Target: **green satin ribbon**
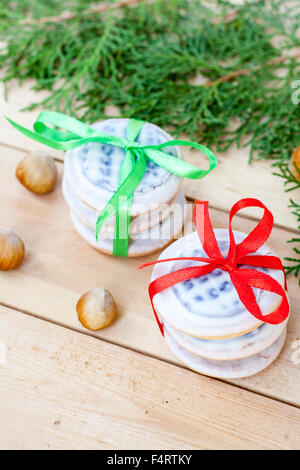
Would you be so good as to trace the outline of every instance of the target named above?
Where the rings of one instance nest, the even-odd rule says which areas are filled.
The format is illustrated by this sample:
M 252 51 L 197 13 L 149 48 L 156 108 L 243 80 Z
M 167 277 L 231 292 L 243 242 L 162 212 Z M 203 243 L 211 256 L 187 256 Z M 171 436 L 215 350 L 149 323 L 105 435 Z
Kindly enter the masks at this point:
M 156 145 L 143 145 L 136 141 L 145 122 L 130 118 L 127 130 L 127 139 L 102 133 L 75 119 L 60 113 L 50 111 L 41 113 L 34 124 L 34 132 L 5 117 L 19 132 L 40 143 L 59 150 L 70 150 L 90 142 L 95 141 L 122 148 L 126 153 L 120 169 L 119 180 L 119 187 L 110 200 L 101 212 L 96 223 L 96 238 L 97 242 L 101 230 L 107 223 L 112 216 L 116 217 L 113 255 L 127 256 L 129 239 L 130 211 L 134 192 L 144 176 L 148 159 L 152 160 L 155 164 L 180 177 L 186 177 L 192 179 L 199 179 L 205 176 L 217 166 L 217 158 L 210 149 L 200 144 L 184 140 L 172 140 Z M 209 161 L 209 169 L 204 171 L 184 161 L 160 150 L 167 147 L 180 145 L 191 147 L 203 152 Z M 48 125 L 56 126 L 54 129 Z M 124 233 L 120 234 L 121 229 Z

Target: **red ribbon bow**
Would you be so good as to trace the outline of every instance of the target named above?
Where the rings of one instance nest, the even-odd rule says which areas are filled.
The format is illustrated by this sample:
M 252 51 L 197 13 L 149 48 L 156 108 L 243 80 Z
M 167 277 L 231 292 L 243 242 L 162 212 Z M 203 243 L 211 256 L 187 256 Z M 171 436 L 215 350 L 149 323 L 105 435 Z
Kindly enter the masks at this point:
M 204 275 L 218 268 L 228 272 L 238 294 L 240 300 L 248 311 L 257 319 L 270 324 L 280 324 L 289 316 L 289 305 L 285 291 L 287 288 L 285 280 L 285 289 L 274 279 L 269 275 L 250 268 L 241 268 L 240 265 L 248 265 L 273 269 L 284 270 L 280 259 L 276 256 L 250 255 L 258 250 L 270 236 L 273 226 L 273 215 L 261 201 L 251 198 L 246 198 L 237 202 L 232 208 L 229 215 L 229 250 L 226 259 L 221 253 L 214 233 L 208 210 L 208 202 L 195 201 L 193 215 L 196 228 L 203 247 L 208 257 L 189 257 L 165 259 L 141 265 L 139 269 L 155 264 L 169 261 L 192 260 L 206 263 L 206 265 L 184 268 L 165 275 L 152 281 L 149 286 L 149 295 L 156 320 L 162 334 L 164 334 L 163 325 L 160 321 L 154 307 L 153 298 L 156 294 L 182 281 Z M 246 207 L 258 207 L 265 210 L 262 218 L 257 225 L 242 242 L 236 245 L 231 224 L 235 213 Z M 267 315 L 263 315 L 258 305 L 252 288 L 256 288 L 277 294 L 282 297 L 282 301 L 278 308 Z

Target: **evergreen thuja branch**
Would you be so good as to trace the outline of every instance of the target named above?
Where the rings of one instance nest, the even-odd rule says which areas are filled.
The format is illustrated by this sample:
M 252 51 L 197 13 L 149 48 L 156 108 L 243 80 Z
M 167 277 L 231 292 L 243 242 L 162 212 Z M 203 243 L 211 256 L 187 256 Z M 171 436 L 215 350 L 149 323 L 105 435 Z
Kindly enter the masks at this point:
M 297 244 L 297 245 L 293 247 L 293 251 L 296 255 L 293 257 L 286 257 L 285 260 L 289 263 L 285 268 L 287 274 L 294 274 L 295 276 L 300 278 L 300 241 L 300 237 L 294 237 L 288 241 L 288 243 Z M 291 199 L 289 207 L 292 209 L 292 213 L 296 216 L 299 230 L 300 230 L 300 204 L 297 203 Z M 300 284 L 300 279 L 299 280 L 299 286 Z
M 294 245 L 293 252 L 296 254 L 292 257 L 285 257 L 285 261 L 289 263 L 288 265 L 284 266 L 287 275 L 292 274 L 300 278 L 300 241 L 300 237 L 294 237 L 287 241 Z M 279 172 L 275 173 L 274 174 L 284 179 L 285 192 L 289 191 L 300 190 L 300 181 L 295 176 L 292 172 L 290 168 L 288 162 L 284 164 L 279 164 L 278 167 Z M 299 232 L 300 230 L 300 204 L 291 199 L 290 200 L 289 208 L 292 210 L 292 214 L 296 216 Z M 300 175 L 300 170 L 294 161 L 293 164 L 296 172 Z M 300 279 L 299 280 L 299 286 L 300 284 Z
M 214 86 L 228 81 L 233 80 L 240 76 L 255 73 L 255 69 L 251 69 L 247 68 L 249 69 L 244 69 L 236 70 L 216 80 L 208 82 L 203 86 L 207 87 Z M 300 58 L 300 53 L 298 52 L 287 57 L 283 56 L 277 57 L 274 59 L 269 60 L 264 66 L 268 65 L 266 66 L 276 65 L 292 59 L 296 59 Z
M 0 66 L 5 72 L 5 82 L 15 78 L 21 81 L 31 78 L 35 80 L 35 89 L 49 89 L 49 98 L 38 105 L 69 112 L 90 122 L 105 117 L 106 106 L 112 104 L 118 108 L 120 116 L 134 116 L 150 120 L 164 127 L 169 127 L 176 134 L 187 133 L 194 139 L 213 144 L 220 150 L 228 148 L 233 142 L 240 146 L 247 138 L 250 145 L 250 158 L 270 158 L 284 162 L 297 144 L 299 109 L 291 100 L 291 80 L 300 73 L 299 64 L 295 59 L 282 56 L 284 49 L 297 45 L 295 32 L 300 18 L 296 10 L 278 13 L 279 2 L 253 2 L 237 7 L 227 2 L 217 0 L 211 10 L 196 0 L 183 0 L 157 1 L 148 6 L 143 3 L 132 8 L 122 7 L 117 15 L 108 16 L 108 12 L 86 15 L 91 5 L 87 0 L 72 0 L 63 5 L 74 15 L 69 20 L 57 23 L 49 20 L 49 3 L 61 13 L 61 2 L 55 0 L 45 3 L 20 0 L 16 2 L 8 1 L 8 8 L 2 14 L 6 28 L 1 38 L 7 45 L 0 55 Z M 17 25 L 15 20 L 23 18 L 24 14 L 34 18 L 48 17 L 47 24 Z M 284 46 L 273 46 L 272 39 L 279 34 L 284 40 Z M 192 83 L 199 75 L 203 78 L 204 86 Z M 285 78 L 278 76 L 278 70 L 286 70 Z M 232 131 L 232 119 L 240 124 Z M 216 22 L 215 7 L 219 9 L 220 14 Z
M 292 172 L 290 168 L 290 163 L 284 162 L 286 163 L 280 163 L 276 165 L 278 169 L 278 172 L 274 172 L 274 175 L 278 176 L 284 179 L 285 192 L 289 192 L 298 189 L 300 189 L 300 181 L 295 176 Z M 299 174 L 300 176 L 300 171 L 299 169 L 293 161 L 293 164 L 295 168 L 295 169 Z
M 291 199 L 290 200 L 290 206 L 288 207 L 292 208 L 292 212 L 297 218 L 298 225 L 300 226 L 300 204 L 299 204 L 295 202 Z
M 100 2 L 99 4 L 86 9 L 83 13 L 85 15 L 91 15 L 105 12 L 114 9 L 133 6 L 139 4 L 144 0 L 123 0 L 119 1 L 115 0 L 111 0 L 110 3 Z M 57 23 L 65 21 L 69 21 L 77 17 L 77 11 L 64 11 L 62 14 L 54 16 L 45 16 L 37 19 L 33 18 L 27 18 L 19 22 L 20 25 L 43 24 L 53 23 L 51 22 Z M 148 0 L 149 4 L 152 0 Z

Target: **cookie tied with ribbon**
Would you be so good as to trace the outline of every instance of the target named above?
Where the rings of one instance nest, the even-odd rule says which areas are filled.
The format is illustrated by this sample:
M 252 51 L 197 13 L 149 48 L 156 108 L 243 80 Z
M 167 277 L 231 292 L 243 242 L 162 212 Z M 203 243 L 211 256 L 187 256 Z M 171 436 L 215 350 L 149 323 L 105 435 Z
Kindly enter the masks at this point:
M 211 150 L 200 144 L 183 140 L 173 140 L 163 131 L 154 125 L 133 119 L 112 119 L 89 126 L 77 120 L 62 114 L 53 112 L 42 112 L 34 124 L 34 131 L 29 130 L 7 118 L 14 127 L 28 137 L 50 147 L 67 151 L 64 184 L 65 197 L 71 208 L 71 217 L 76 229 L 95 247 L 120 256 L 137 255 L 150 251 L 139 242 L 130 248 L 130 225 L 133 217 L 141 215 L 145 209 L 139 209 L 139 205 L 149 206 L 153 203 L 157 209 L 161 203 L 177 202 L 181 208 L 181 218 L 183 214 L 184 197 L 179 194 L 181 178 L 199 179 L 205 176 L 217 166 L 217 159 Z M 182 160 L 178 146 L 188 146 L 201 151 L 209 160 L 209 169 L 203 170 Z M 114 233 L 110 243 L 102 240 L 102 233 L 113 220 Z M 96 213 L 96 238 L 91 231 L 91 227 L 86 224 L 86 218 L 93 220 Z M 154 243 L 152 248 L 159 249 L 167 243 Z M 156 237 L 155 233 L 147 234 L 143 238 Z M 162 241 L 168 243 L 170 239 Z
M 284 270 L 281 261 L 265 244 L 272 230 L 274 217 L 264 204 L 257 199 L 247 198 L 237 202 L 230 211 L 228 229 L 213 229 L 209 214 L 207 202 L 196 202 L 194 208 L 194 220 L 197 231 L 178 240 L 168 247 L 156 262 L 144 264 L 140 268 L 155 265 L 149 289 L 149 294 L 154 313 L 159 327 L 173 353 L 192 369 L 208 375 L 227 378 L 242 377 L 254 374 L 268 366 L 278 355 L 284 343 L 289 307 Z M 263 216 L 257 225 L 248 235 L 232 230 L 232 219 L 237 212 L 248 207 L 255 207 L 263 209 Z

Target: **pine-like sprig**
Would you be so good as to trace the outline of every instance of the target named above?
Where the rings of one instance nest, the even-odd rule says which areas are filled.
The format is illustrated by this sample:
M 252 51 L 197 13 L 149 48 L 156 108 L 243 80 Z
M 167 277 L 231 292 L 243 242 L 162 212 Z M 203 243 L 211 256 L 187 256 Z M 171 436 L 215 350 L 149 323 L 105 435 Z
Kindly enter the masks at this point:
M 208 8 L 199 0 L 157 0 L 148 5 L 144 2 L 137 6 L 112 10 L 99 14 L 86 14 L 93 2 L 85 0 L 34 2 L 30 0 L 8 0 L 0 13 L 1 43 L 5 44 L 0 54 L 0 66 L 4 71 L 5 83 L 16 77 L 20 82 L 30 78 L 35 80 L 35 90 L 48 89 L 49 97 L 38 105 L 70 114 L 91 122 L 107 117 L 107 105 L 114 105 L 119 115 L 147 120 L 169 129 L 175 136 L 185 132 L 193 139 L 224 150 L 234 143 L 238 146 L 250 145 L 249 160 L 269 158 L 279 165 L 278 171 L 290 189 L 290 175 L 287 163 L 293 150 L 299 145 L 300 106 L 292 101 L 292 82 L 300 77 L 299 57 L 283 57 L 295 55 L 294 48 L 300 45 L 298 30 L 300 22 L 300 5 L 289 1 L 286 9 L 281 0 L 248 2 L 238 7 L 226 1 L 217 0 Z M 66 9 L 74 12 L 74 18 L 67 21 L 50 21 L 45 24 L 21 24 L 25 17 L 38 18 L 62 12 Z
M 293 162 L 294 168 L 295 166 L 295 171 L 299 174 L 299 178 L 297 179 L 291 170 L 288 163 L 281 163 L 277 165 L 278 169 L 274 174 L 284 179 L 284 184 L 286 192 L 298 190 L 298 194 L 300 190 L 300 168 Z M 293 237 L 287 242 L 294 244 L 293 250 L 295 254 L 293 257 L 286 257 L 285 259 L 289 264 L 285 268 L 287 274 L 291 274 L 293 273 L 296 277 L 300 277 L 300 251 L 299 247 L 300 241 L 300 237 Z M 300 204 L 291 199 L 290 200 L 290 204 L 289 206 L 292 211 L 292 213 L 296 216 L 299 230 L 300 232 Z M 300 278 L 299 280 L 299 286 L 300 284 Z
M 295 256 L 293 257 L 286 257 L 285 259 L 289 262 L 288 266 L 285 267 L 286 273 L 289 274 L 293 273 L 296 277 L 300 277 L 300 250 L 298 247 L 300 243 L 300 237 L 294 237 L 287 242 L 292 243 L 297 245 L 292 248 L 295 254 Z M 299 204 L 292 200 L 290 200 L 290 206 L 288 207 L 292 208 L 292 210 L 293 214 L 297 217 L 298 225 L 299 230 L 300 228 L 300 204 Z M 299 286 L 300 284 L 300 279 L 299 281 Z

